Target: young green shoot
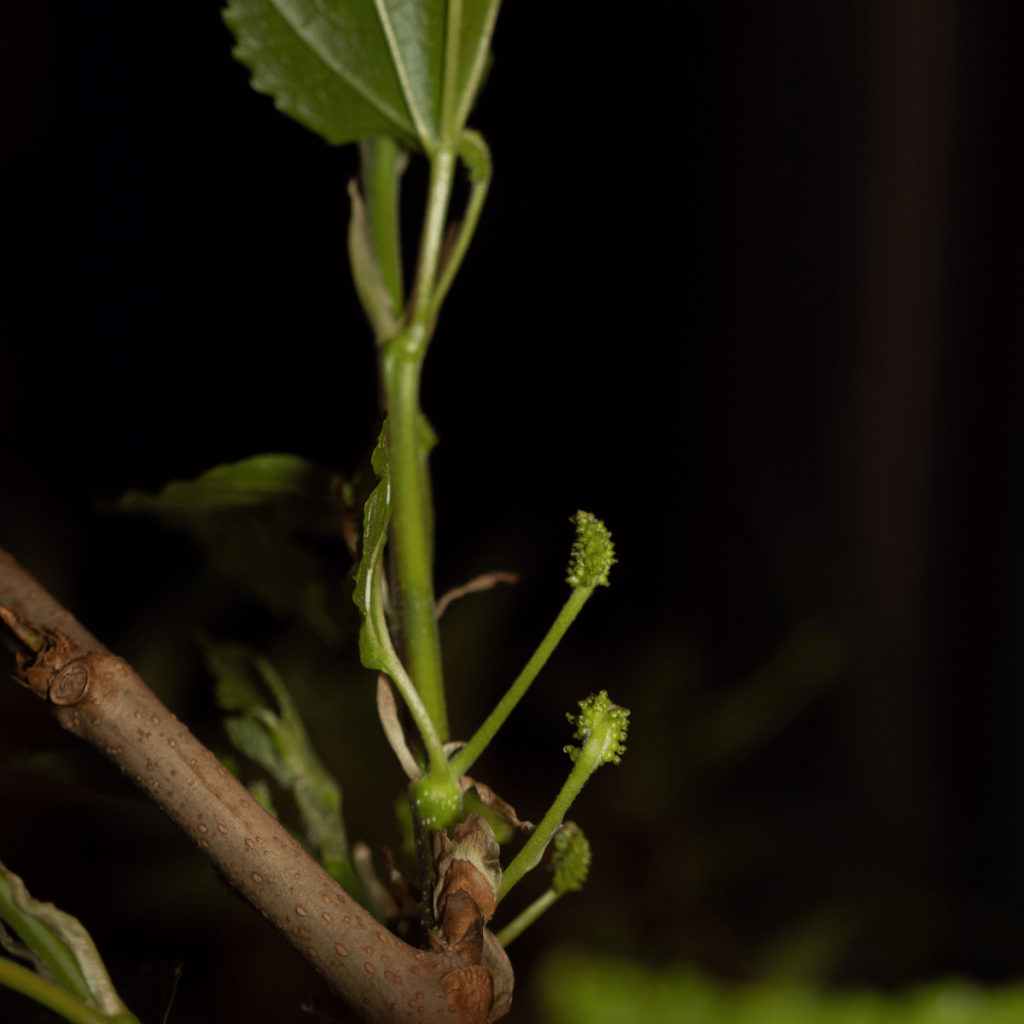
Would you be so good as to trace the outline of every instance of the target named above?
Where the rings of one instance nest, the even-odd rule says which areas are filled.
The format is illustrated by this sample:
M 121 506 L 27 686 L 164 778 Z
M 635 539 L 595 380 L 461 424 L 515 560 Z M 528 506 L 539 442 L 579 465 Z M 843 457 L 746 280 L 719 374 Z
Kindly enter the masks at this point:
M 590 777 L 601 765 L 609 762 L 619 764 L 625 749 L 629 711 L 611 703 L 606 690 L 579 703 L 582 712 L 577 716 L 568 715 L 569 721 L 578 727 L 572 738 L 583 741 L 581 747 L 567 746 L 564 749 L 574 763 L 570 776 L 550 808 L 528 841 L 503 874 L 499 896 L 499 902 L 522 877 L 539 863 L 547 844 L 560 826 L 565 814 Z
M 591 861 L 590 845 L 583 832 L 574 822 L 567 821 L 554 836 L 551 866 L 552 883 L 548 890 L 539 897 L 498 933 L 496 937 L 502 946 L 506 947 L 543 913 L 567 892 L 580 891 L 588 874 Z
M 525 667 L 495 708 L 466 745 L 452 760 L 452 770 L 458 776 L 465 774 L 486 748 L 541 670 L 597 586 L 609 586 L 608 572 L 615 559 L 611 533 L 602 522 L 590 513 L 579 511 L 570 519 L 576 525 L 576 536 L 571 553 L 566 580 L 574 589 L 554 623 Z
M 89 1006 L 75 996 L 31 970 L 4 957 L 0 957 L 0 985 L 21 993 L 58 1014 L 72 1024 L 139 1024 L 138 1019 L 130 1013 L 109 1016 Z

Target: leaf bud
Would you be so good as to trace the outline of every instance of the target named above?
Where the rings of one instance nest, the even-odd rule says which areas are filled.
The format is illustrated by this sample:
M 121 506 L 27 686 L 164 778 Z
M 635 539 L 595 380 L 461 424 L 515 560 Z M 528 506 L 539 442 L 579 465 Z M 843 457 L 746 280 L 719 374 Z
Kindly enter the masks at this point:
M 449 826 L 460 819 L 462 807 L 462 794 L 459 780 L 453 776 L 447 777 L 428 775 L 422 777 L 411 786 L 412 798 L 418 818 L 425 828 L 435 831 Z

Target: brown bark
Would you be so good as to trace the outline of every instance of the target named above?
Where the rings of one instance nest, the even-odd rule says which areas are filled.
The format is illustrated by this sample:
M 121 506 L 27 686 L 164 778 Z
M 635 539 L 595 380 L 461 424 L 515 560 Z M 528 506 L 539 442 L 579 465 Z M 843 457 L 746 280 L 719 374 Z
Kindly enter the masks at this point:
M 332 879 L 160 701 L 124 660 L 109 652 L 5 552 L 0 548 L 0 615 L 19 636 L 34 632 L 46 642 L 34 656 L 19 655 L 19 680 L 48 702 L 61 726 L 96 746 L 133 779 L 364 1020 L 380 1024 L 414 1020 L 428 1024 L 483 1024 L 504 1014 L 511 999 L 511 975 L 494 984 L 491 971 L 481 966 L 481 941 L 486 948 L 483 962 L 507 965 L 503 952 L 480 931 L 480 942 L 466 944 L 464 934 L 429 951 L 416 950 L 385 929 Z

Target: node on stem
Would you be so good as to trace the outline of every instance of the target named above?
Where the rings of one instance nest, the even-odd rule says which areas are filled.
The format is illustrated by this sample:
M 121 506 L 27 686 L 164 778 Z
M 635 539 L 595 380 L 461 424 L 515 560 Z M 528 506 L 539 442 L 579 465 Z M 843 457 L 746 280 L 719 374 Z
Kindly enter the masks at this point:
M 434 831 L 448 827 L 460 818 L 463 804 L 461 787 L 458 777 L 431 774 L 423 777 L 411 785 L 412 801 L 415 805 L 420 822 L 426 828 Z

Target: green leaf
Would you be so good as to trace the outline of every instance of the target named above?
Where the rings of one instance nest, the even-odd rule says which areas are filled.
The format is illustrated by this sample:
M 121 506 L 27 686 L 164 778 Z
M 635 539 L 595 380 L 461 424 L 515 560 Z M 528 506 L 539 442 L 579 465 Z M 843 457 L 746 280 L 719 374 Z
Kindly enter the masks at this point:
M 253 651 L 238 644 L 215 643 L 207 637 L 201 637 L 200 641 L 204 654 L 204 659 L 207 670 L 216 680 L 214 694 L 216 703 L 224 711 L 249 711 L 255 708 L 266 707 L 268 703 L 267 695 L 254 665 Z
M 442 0 L 420 0 L 414 3 L 407 0 L 376 0 L 375 5 L 390 51 L 396 73 L 401 83 L 406 102 L 422 146 L 429 152 L 436 148 L 440 141 L 441 95 L 443 69 L 446 3 Z M 355 0 L 340 0 L 339 5 L 354 8 L 363 5 Z
M 355 876 L 351 869 L 347 837 L 342 817 L 340 787 L 314 751 L 298 710 L 282 679 L 268 659 L 246 645 L 204 642 L 205 665 L 215 680 L 215 697 L 221 708 L 243 712 L 224 718 L 225 730 L 236 749 L 267 770 L 279 785 L 292 790 L 307 834 L 321 861 L 346 888 L 351 888 Z
M 372 0 L 349 5 L 335 2 L 321 7 L 319 16 L 312 2 L 280 0 L 231 0 L 222 16 L 239 42 L 232 54 L 252 71 L 252 87 L 273 97 L 277 107 L 336 146 L 373 134 L 394 135 L 413 143 L 417 136 Z
M 209 566 L 237 587 L 241 594 L 282 618 L 302 620 L 330 645 L 340 644 L 345 637 L 344 620 L 347 603 L 338 575 L 327 571 L 319 558 L 295 536 L 299 531 L 341 538 L 340 505 L 342 477 L 300 456 L 270 454 L 212 468 L 195 479 L 171 481 L 156 496 L 140 490 L 127 491 L 113 506 L 115 510 L 154 515 L 169 527 L 186 531 L 206 554 Z
M 490 151 L 482 135 L 478 132 L 467 128 L 462 134 L 459 147 L 459 155 L 468 170 L 471 183 L 479 183 L 490 179 L 493 171 Z
M 118 510 L 148 512 L 169 516 L 193 515 L 236 508 L 259 506 L 297 499 L 309 503 L 328 515 L 335 509 L 340 476 L 301 456 L 290 454 L 264 454 L 212 468 L 193 480 L 178 480 L 167 483 L 156 496 L 140 490 L 129 490 L 115 503 Z
M 450 129 L 458 134 L 477 96 L 483 77 L 500 0 L 466 0 L 456 5 L 439 0 L 230 0 L 223 16 L 238 41 L 233 55 L 252 71 L 252 87 L 273 97 L 277 107 L 336 145 L 373 135 L 387 135 L 431 153 L 441 144 L 442 91 L 445 75 L 447 19 L 452 8 L 461 12 L 457 44 L 448 60 L 458 60 L 450 80 L 455 91 L 447 103 L 456 120 Z
M 20 944 L 12 943 L 0 927 L 7 950 L 31 962 L 38 975 L 87 1006 L 107 1016 L 137 1023 L 117 994 L 91 936 L 78 919 L 58 909 L 51 903 L 39 901 L 32 897 L 20 877 L 0 864 L 0 918 L 20 940 Z
M 272 795 L 268 783 L 263 779 L 259 779 L 252 782 L 247 788 L 262 808 L 276 820 L 280 820 L 279 815 L 274 805 Z
M 291 533 L 289 526 L 265 510 L 256 510 L 241 516 L 211 516 L 186 522 L 183 526 L 206 554 L 211 568 L 235 585 L 241 594 L 283 619 L 296 619 L 305 623 L 330 645 L 339 645 L 347 634 L 341 623 L 344 618 L 344 588 L 339 578 L 328 571 L 317 556 Z
M 909 992 L 892 994 L 861 990 L 820 992 L 809 986 L 787 982 L 763 982 L 730 988 L 689 968 L 659 970 L 646 964 L 578 950 L 561 949 L 546 957 L 537 976 L 534 989 L 544 1020 L 552 1024 L 633 1024 L 637 1021 L 656 1021 L 660 1024 L 892 1024 L 1009 1024 L 1022 1019 L 1024 1012 L 1024 986 L 1015 985 L 989 989 L 959 980 L 941 981 Z
M 725 763 L 751 754 L 779 733 L 838 677 L 846 662 L 847 652 L 843 643 L 833 634 L 813 622 L 805 621 L 797 624 L 783 640 L 765 664 L 723 696 L 694 726 L 680 745 L 694 761 L 706 763 Z
M 272 733 L 265 722 L 253 715 L 240 716 L 229 716 L 224 719 L 225 730 L 233 746 L 241 753 L 265 769 L 282 788 L 290 788 L 295 777 L 278 753 Z
M 490 44 L 501 0 L 462 0 L 458 70 L 457 74 L 456 123 L 460 129 L 465 123 L 482 86 L 487 68 Z
M 359 636 L 360 658 L 365 667 L 390 673 L 397 659 L 392 646 L 384 614 L 382 588 L 383 554 L 391 512 L 391 484 L 386 448 L 386 422 L 371 457 L 371 465 L 379 481 L 364 505 L 361 555 L 356 573 L 353 599 L 363 619 Z

